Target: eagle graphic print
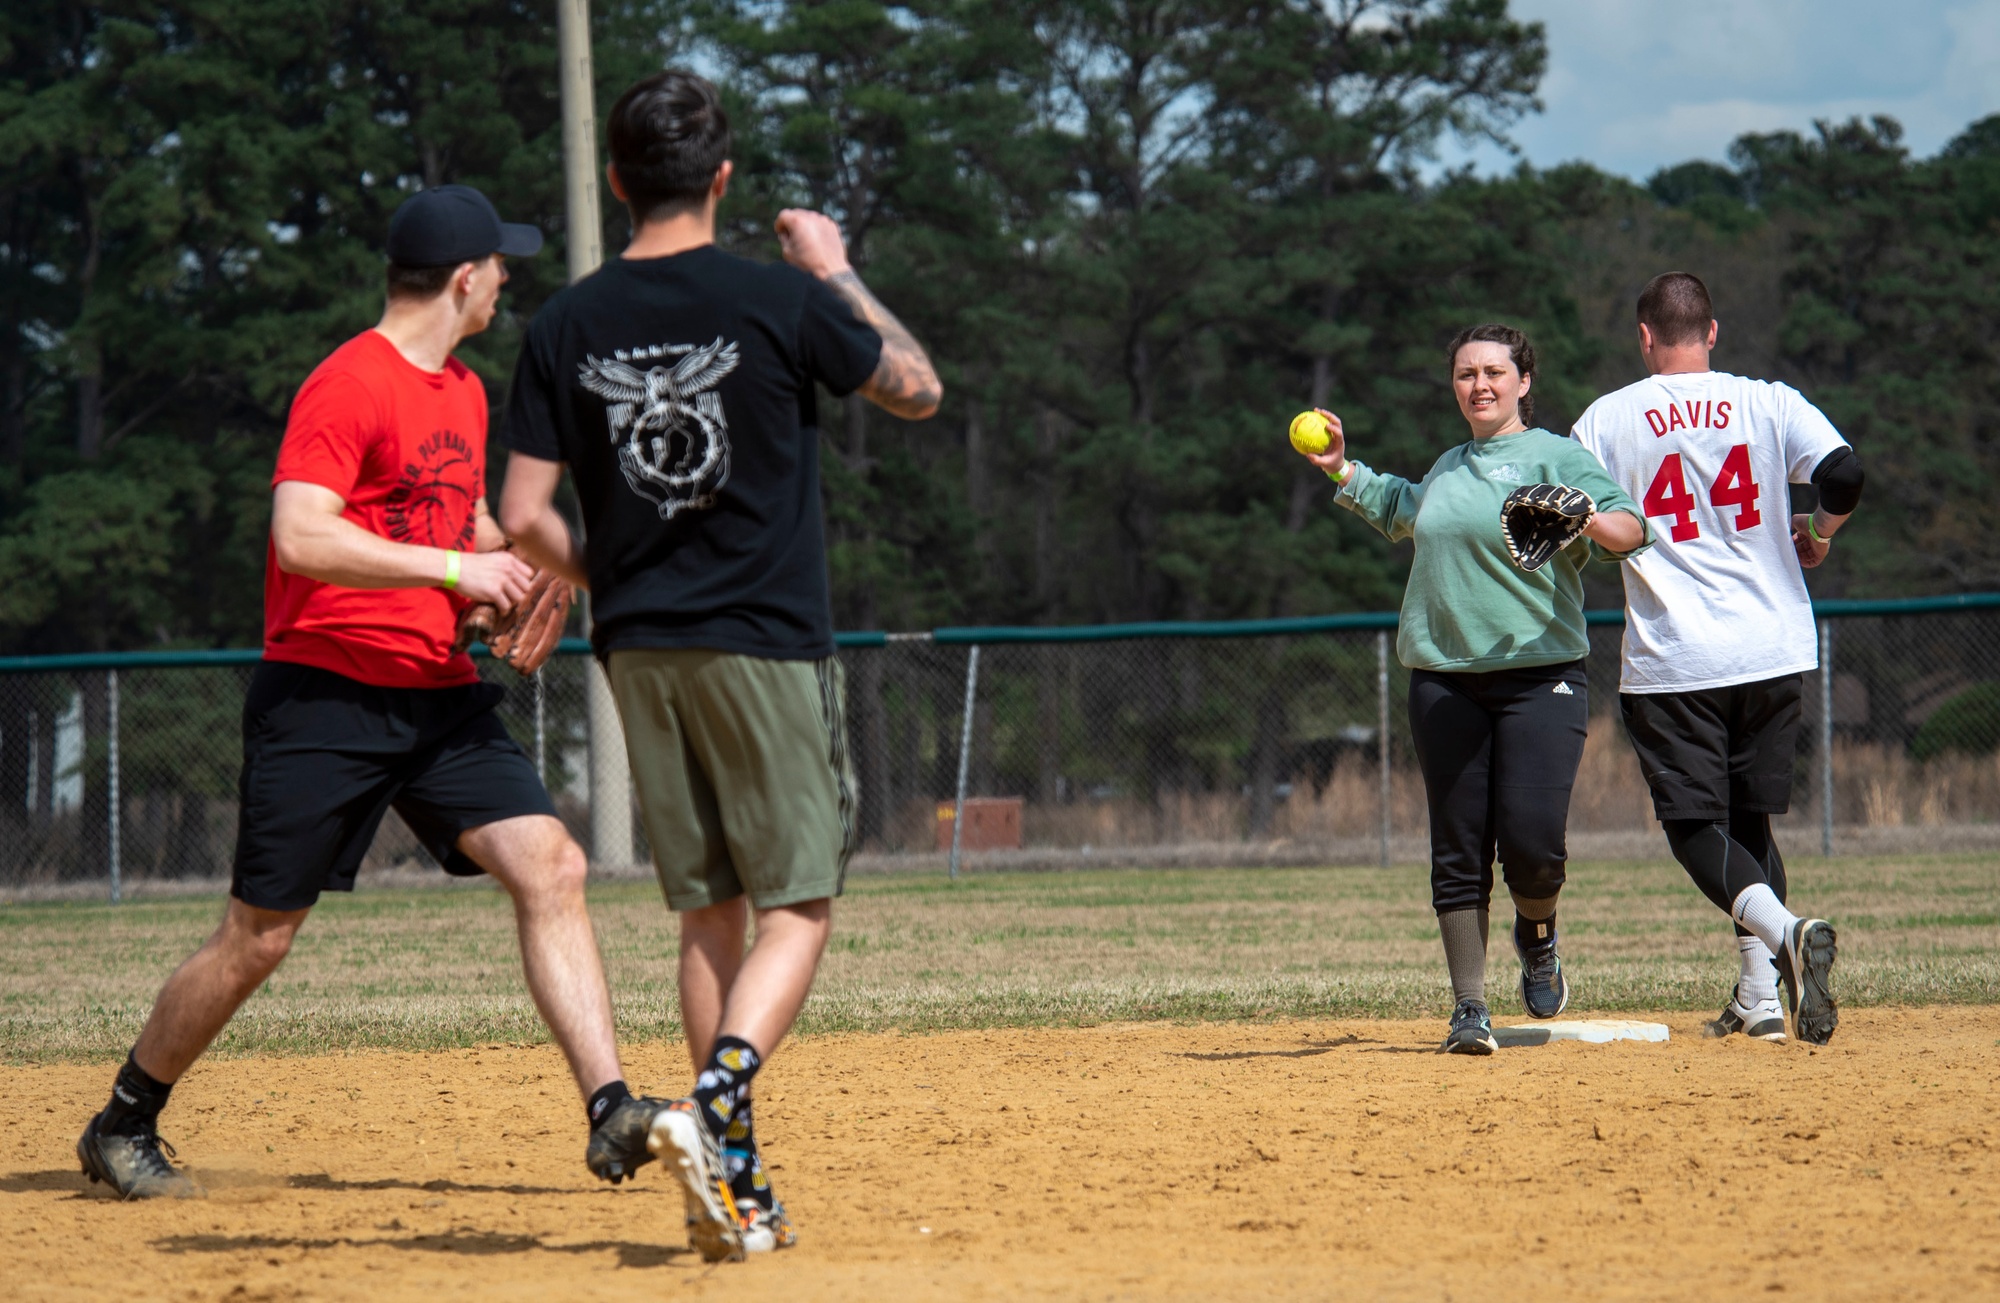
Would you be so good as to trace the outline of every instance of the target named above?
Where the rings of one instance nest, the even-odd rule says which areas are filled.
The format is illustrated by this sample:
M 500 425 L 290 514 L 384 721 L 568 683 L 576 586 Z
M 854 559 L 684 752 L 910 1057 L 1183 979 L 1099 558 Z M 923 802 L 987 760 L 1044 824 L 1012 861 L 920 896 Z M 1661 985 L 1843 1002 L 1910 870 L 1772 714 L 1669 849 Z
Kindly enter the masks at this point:
M 727 423 L 716 386 L 739 365 L 738 346 L 719 336 L 707 345 L 663 344 L 615 351 L 609 359 L 588 356 L 579 368 L 579 384 L 606 404 L 609 437 L 618 448 L 619 466 L 631 491 L 653 503 L 664 521 L 684 511 L 711 508 L 729 476 L 731 451 Z

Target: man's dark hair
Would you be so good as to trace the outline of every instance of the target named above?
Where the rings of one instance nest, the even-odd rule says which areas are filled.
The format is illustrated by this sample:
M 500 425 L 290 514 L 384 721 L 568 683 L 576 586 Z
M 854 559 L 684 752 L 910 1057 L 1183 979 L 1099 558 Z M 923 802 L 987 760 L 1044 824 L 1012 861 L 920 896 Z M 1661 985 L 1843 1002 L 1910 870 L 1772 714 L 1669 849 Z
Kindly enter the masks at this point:
M 1517 329 L 1503 324 L 1487 323 L 1466 328 L 1454 336 L 1447 349 L 1447 367 L 1455 371 L 1457 356 L 1462 349 L 1471 343 L 1488 342 L 1500 344 L 1508 350 L 1510 360 L 1523 380 L 1532 379 L 1536 373 L 1537 361 L 1535 352 L 1527 336 Z M 1532 423 L 1534 407 L 1532 392 L 1521 395 L 1518 411 L 1524 425 Z
M 1669 347 L 1704 342 L 1714 315 L 1711 298 L 1705 284 L 1694 274 L 1679 271 L 1664 273 L 1652 279 L 1639 296 L 1636 313 L 1638 322 L 1649 328 L 1657 345 Z
M 390 262 L 387 266 L 386 275 L 387 298 L 392 301 L 414 300 L 427 301 L 443 293 L 461 264 L 439 266 L 411 267 Z
M 702 204 L 732 144 L 728 119 L 714 85 L 697 74 L 678 69 L 668 69 L 640 81 L 623 93 L 609 112 L 607 131 L 608 149 L 636 225 Z

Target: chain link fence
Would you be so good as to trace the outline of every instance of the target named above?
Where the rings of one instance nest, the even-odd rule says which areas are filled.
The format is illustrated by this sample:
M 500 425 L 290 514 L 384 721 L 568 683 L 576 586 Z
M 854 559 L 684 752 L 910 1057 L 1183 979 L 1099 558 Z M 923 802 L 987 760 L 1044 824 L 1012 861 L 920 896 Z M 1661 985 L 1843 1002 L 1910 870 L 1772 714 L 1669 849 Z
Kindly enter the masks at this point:
M 255 652 L 121 657 L 72 657 L 8 661 L 0 687 L 0 887 L 98 880 L 114 893 L 128 883 L 210 879 L 227 874 L 235 841 L 243 700 L 258 659 Z M 480 660 L 482 675 L 508 689 L 500 715 L 545 778 L 560 812 L 578 838 L 589 844 L 588 734 L 584 676 L 597 671 L 587 654 L 557 656 L 535 680 L 524 680 L 490 659 Z M 432 865 L 412 834 L 392 812 L 370 850 L 363 872 Z
M 1427 857 L 1425 804 L 1403 710 L 1408 674 L 1391 656 L 1392 616 L 1299 621 L 843 636 L 850 752 L 861 794 L 860 869 L 982 867 L 1410 862 Z M 0 661 L 0 888 L 92 883 L 104 889 L 226 877 L 235 835 L 241 705 L 256 653 L 41 658 Z M 1789 851 L 1887 853 L 2000 848 L 2000 594 L 1910 603 L 1822 603 L 1821 639 L 1833 673 L 1809 675 L 1792 813 L 1782 819 Z M 601 866 L 646 863 L 643 831 L 622 816 L 592 834 L 588 676 L 601 673 L 579 643 L 570 645 L 532 682 L 486 659 L 481 673 L 508 689 L 501 715 L 543 775 L 567 824 Z M 1594 617 L 1589 672 L 1593 726 L 1570 810 L 1571 852 L 1578 857 L 1663 855 L 1643 781 L 1617 718 L 1618 616 Z M 372 847 L 364 873 L 425 866 L 429 859 L 393 814 Z

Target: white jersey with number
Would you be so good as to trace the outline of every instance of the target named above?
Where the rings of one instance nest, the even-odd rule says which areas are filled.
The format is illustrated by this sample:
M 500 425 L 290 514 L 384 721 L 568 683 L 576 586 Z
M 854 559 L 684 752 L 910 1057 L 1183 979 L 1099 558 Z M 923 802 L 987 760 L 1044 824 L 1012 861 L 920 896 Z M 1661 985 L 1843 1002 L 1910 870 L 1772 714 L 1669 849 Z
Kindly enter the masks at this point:
M 1821 460 L 1846 442 L 1822 413 L 1790 386 L 1713 372 L 1656 375 L 1596 400 L 1583 414 L 1572 431 L 1644 510 L 1656 540 L 1652 548 L 1622 563 L 1627 606 L 1620 691 L 1639 694 L 1692 691 L 1766 679 L 1817 667 L 1817 643 L 1809 596 L 1790 536 L 1789 483 L 1806 483 Z

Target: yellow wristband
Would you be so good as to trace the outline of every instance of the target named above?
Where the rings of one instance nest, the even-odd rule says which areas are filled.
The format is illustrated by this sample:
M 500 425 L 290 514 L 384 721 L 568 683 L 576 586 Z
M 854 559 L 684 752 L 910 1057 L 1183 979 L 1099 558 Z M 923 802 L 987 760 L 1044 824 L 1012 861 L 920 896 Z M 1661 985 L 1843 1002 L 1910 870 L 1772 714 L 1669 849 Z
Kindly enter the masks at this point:
M 448 591 L 455 590 L 460 578 L 461 562 L 461 552 L 447 549 L 445 575 L 442 586 Z
M 1815 521 L 1815 513 L 1807 513 L 1807 523 L 1809 535 L 1818 543 L 1824 546 L 1830 544 L 1830 539 L 1820 535 L 1816 528 Z
M 1355 463 L 1344 459 L 1340 473 L 1327 472 L 1328 478 L 1337 484 L 1344 486 L 1351 479 Z

